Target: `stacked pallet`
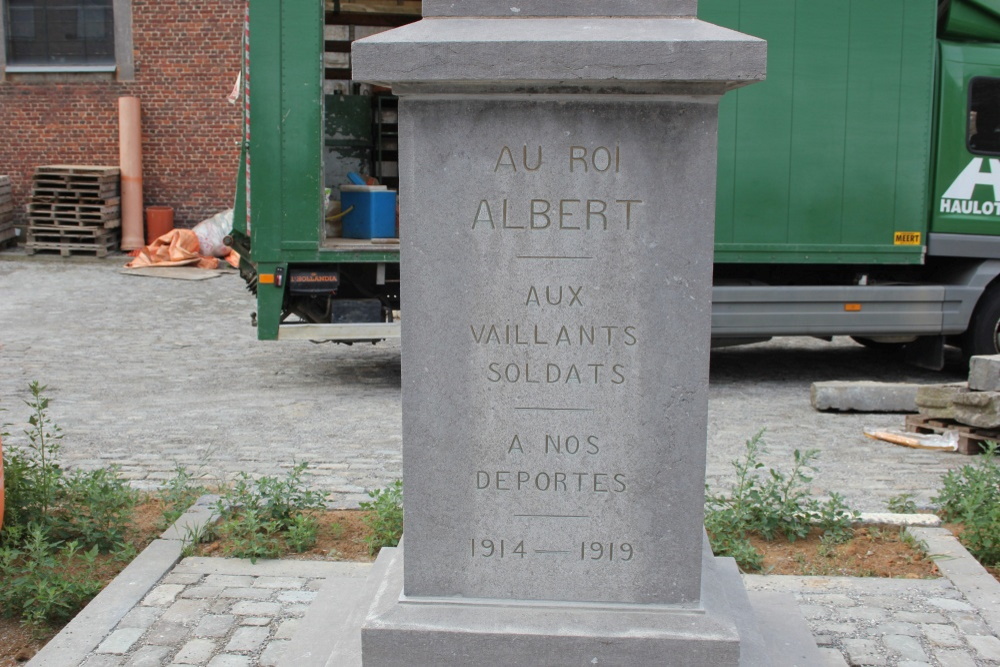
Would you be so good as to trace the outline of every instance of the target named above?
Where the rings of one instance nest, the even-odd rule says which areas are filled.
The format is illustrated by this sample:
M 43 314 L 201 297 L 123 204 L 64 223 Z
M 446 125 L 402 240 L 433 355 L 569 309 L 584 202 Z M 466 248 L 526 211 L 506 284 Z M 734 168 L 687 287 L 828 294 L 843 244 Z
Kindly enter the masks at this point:
M 16 243 L 16 232 L 13 221 L 14 211 L 10 178 L 6 175 L 0 175 L 0 249 L 11 243 Z
M 75 253 L 92 253 L 101 258 L 118 247 L 118 235 L 121 224 L 120 171 L 118 167 L 66 165 L 38 166 L 33 176 L 31 201 L 27 206 L 28 221 L 25 248 L 28 254 L 46 250 L 55 250 L 65 257 Z
M 918 388 L 915 400 L 919 414 L 906 416 L 906 430 L 917 433 L 958 434 L 958 451 L 967 454 L 978 454 L 988 441 L 1000 441 L 1000 355 L 984 356 L 971 357 L 968 382 L 922 386 Z

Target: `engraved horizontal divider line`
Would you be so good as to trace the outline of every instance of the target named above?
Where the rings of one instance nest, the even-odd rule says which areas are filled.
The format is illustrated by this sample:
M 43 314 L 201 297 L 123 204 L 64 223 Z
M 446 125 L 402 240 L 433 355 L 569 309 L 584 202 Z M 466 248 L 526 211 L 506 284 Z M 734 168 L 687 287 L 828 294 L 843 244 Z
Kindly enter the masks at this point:
M 516 259 L 528 259 L 551 260 L 591 260 L 596 259 L 592 256 L 570 256 L 548 255 L 516 255 Z
M 530 411 L 534 410 L 543 411 L 559 411 L 582 412 L 592 412 L 596 410 L 594 408 L 568 407 L 557 407 L 535 406 L 515 406 L 513 410 L 524 411 Z
M 591 518 L 590 515 L 569 515 L 547 514 L 515 514 L 514 517 L 519 518 L 577 518 L 582 519 Z

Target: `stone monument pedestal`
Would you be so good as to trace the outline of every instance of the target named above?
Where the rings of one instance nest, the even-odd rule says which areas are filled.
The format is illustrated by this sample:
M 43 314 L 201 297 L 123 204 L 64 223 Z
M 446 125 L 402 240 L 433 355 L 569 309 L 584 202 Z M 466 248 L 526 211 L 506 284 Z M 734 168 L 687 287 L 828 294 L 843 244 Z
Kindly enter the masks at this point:
M 459 666 L 475 664 L 485 659 L 503 665 L 675 665 L 712 667 L 778 664 L 769 656 L 734 561 L 715 558 L 707 551 L 703 557 L 701 598 L 697 605 L 654 605 L 484 599 L 408 598 L 403 594 L 403 554 L 398 549 L 384 558 L 389 561 L 382 585 L 374 597 L 361 633 L 365 664 L 406 667 L 417 665 Z
M 402 333 L 403 455 L 406 547 L 382 552 L 365 590 L 337 622 L 347 638 L 326 664 L 405 665 L 646 665 L 711 666 L 816 664 L 799 626 L 770 643 L 732 561 L 711 556 L 703 527 L 718 99 L 728 90 L 764 78 L 765 43 L 697 20 L 695 0 L 526 0 L 515 5 L 488 0 L 423 0 L 425 20 L 354 43 L 354 79 L 390 86 L 399 97 L 401 296 L 407 310 Z

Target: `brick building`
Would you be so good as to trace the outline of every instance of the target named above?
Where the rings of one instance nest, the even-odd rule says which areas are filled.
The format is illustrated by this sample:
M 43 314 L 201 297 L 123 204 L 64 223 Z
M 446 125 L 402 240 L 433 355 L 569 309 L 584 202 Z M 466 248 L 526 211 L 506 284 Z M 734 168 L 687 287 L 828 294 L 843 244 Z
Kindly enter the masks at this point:
M 118 165 L 118 97 L 137 96 L 142 104 L 142 144 L 145 205 L 173 206 L 176 226 L 191 226 L 219 210 L 232 206 L 238 163 L 242 119 L 239 106 L 226 101 L 239 72 L 244 0 L 214 0 L 207 2 L 171 0 L 0 0 L 0 174 L 10 174 L 19 223 L 23 222 L 34 166 L 50 164 Z

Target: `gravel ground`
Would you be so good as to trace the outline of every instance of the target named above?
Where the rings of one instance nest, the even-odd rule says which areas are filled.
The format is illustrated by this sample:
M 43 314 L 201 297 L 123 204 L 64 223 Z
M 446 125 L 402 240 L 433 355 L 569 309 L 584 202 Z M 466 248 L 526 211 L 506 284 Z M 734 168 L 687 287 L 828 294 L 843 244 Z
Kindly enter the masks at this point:
M 15 437 L 28 413 L 21 402 L 32 379 L 47 385 L 51 416 L 65 431 L 62 459 L 68 466 L 91 467 L 117 463 L 137 487 L 155 487 L 172 475 L 177 464 L 217 479 L 242 471 L 270 474 L 304 459 L 312 464 L 314 485 L 329 492 L 333 505 L 349 507 L 366 498 L 364 490 L 383 486 L 400 475 L 400 354 L 397 342 L 349 347 L 305 342 L 258 342 L 249 320 L 256 303 L 234 271 L 209 280 L 188 281 L 125 275 L 119 270 L 126 258 L 65 258 L 0 252 L 0 405 Z M 909 491 L 926 505 L 944 471 L 967 460 L 959 455 L 912 450 L 866 439 L 861 432 L 866 425 L 902 428 L 903 415 L 828 414 L 814 411 L 809 404 L 809 384 L 825 380 L 869 380 L 931 383 L 965 379 L 957 353 L 943 372 L 922 371 L 838 337 L 833 342 L 783 337 L 767 343 L 715 351 L 712 355 L 708 479 L 713 486 L 724 485 L 733 478 L 730 461 L 740 455 L 745 439 L 766 427 L 767 463 L 788 466 L 795 448 L 821 450 L 813 488 L 819 496 L 838 491 L 860 510 L 879 511 L 890 496 Z

